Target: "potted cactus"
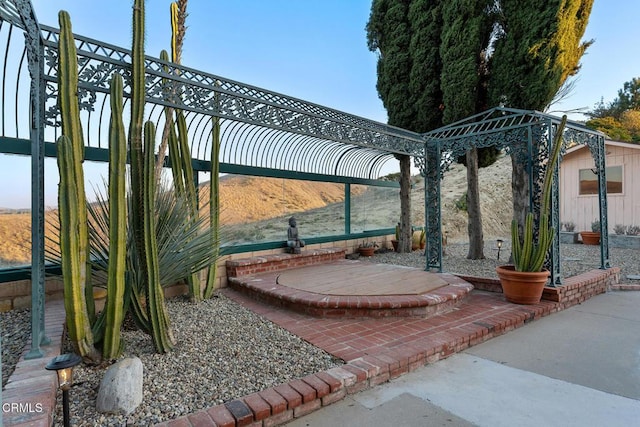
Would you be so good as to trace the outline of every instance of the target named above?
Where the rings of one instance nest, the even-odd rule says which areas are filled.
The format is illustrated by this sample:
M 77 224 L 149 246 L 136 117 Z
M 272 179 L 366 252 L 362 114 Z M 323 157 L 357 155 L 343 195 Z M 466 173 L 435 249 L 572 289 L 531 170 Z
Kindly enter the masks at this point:
M 426 232 L 424 228 L 414 230 L 412 238 L 412 250 L 424 249 L 426 245 Z
M 591 224 L 591 231 L 583 231 L 579 233 L 582 239 L 583 244 L 588 245 L 596 245 L 600 244 L 601 230 L 600 220 L 594 220 Z
M 399 237 L 400 231 L 400 223 L 397 223 L 396 227 L 395 225 L 395 237 L 391 241 L 394 251 L 397 252 L 398 246 Z
M 357 251 L 360 255 L 365 257 L 369 257 L 373 256 L 375 252 L 379 247 L 377 243 L 378 242 L 363 242 L 358 246 Z
M 563 132 L 567 118 L 565 114 L 558 127 L 554 138 L 551 157 L 544 175 L 544 179 L 541 194 L 541 206 L 539 216 L 537 220 L 538 237 L 535 239 L 534 214 L 530 211 L 526 218 L 523 230 L 523 235 L 521 236 L 517 221 L 513 219 L 511 227 L 513 265 L 498 266 L 496 270 L 507 301 L 519 304 L 535 304 L 539 302 L 549 277 L 549 271 L 542 268 L 546 259 L 556 231 L 549 223 L 551 212 L 551 194 L 554 171 L 563 142 Z

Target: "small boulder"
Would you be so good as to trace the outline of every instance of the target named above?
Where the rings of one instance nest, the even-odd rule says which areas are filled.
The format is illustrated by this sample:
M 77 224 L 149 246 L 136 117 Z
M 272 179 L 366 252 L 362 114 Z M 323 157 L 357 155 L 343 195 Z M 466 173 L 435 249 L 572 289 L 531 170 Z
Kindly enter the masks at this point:
M 133 358 L 125 358 L 112 365 L 106 372 L 100 384 L 99 390 L 96 402 L 96 408 L 98 412 L 105 413 L 111 413 L 127 415 L 133 412 L 140 404 L 143 398 L 143 364 L 139 358 L 135 357 Z

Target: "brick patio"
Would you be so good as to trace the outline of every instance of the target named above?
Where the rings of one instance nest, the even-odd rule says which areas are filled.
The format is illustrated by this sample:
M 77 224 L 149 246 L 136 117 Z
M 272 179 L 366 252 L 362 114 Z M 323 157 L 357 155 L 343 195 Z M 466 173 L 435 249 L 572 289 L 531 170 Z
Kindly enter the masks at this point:
M 235 301 L 346 362 L 344 365 L 311 375 L 158 425 L 162 427 L 194 426 L 269 426 L 282 424 L 294 418 L 302 416 L 354 393 L 374 386 L 524 325 L 529 322 L 576 304 L 615 285 L 619 269 L 613 268 L 608 270 L 595 270 L 576 277 L 562 289 L 547 289 L 545 299 L 536 305 L 524 306 L 507 303 L 500 293 L 475 289 L 458 307 L 447 313 L 425 318 L 323 319 L 285 310 L 257 302 L 229 288 L 220 291 Z M 3 394 L 3 403 L 31 400 L 37 396 L 38 402 L 47 402 L 39 413 L 4 414 L 4 426 L 51 426 L 56 390 L 53 374 L 42 369 L 45 363 L 59 352 L 59 348 L 53 344 L 46 347 L 47 355 L 36 361 L 20 361 Z M 59 343 L 64 309 L 60 301 L 46 304 L 47 334 L 54 343 Z M 490 288 L 493 284 L 485 279 L 477 279 L 478 287 Z M 473 278 L 464 278 L 473 283 Z

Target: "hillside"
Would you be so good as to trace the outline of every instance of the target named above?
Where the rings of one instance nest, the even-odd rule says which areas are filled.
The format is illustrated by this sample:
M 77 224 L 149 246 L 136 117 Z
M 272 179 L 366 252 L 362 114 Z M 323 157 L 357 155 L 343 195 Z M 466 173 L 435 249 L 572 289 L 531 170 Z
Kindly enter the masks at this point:
M 288 216 L 296 214 L 302 237 L 311 235 L 344 233 L 344 186 L 340 184 L 287 180 L 271 178 L 240 176 L 226 176 L 221 181 L 220 187 L 222 211 L 221 223 L 227 235 L 233 235 L 233 241 L 240 242 L 275 239 L 285 240 Z M 494 165 L 480 170 L 481 200 L 485 240 L 508 236 L 511 218 L 510 161 L 509 157 L 502 157 Z M 357 231 L 358 227 L 365 229 L 392 227 L 397 222 L 399 213 L 398 190 L 352 186 L 352 226 Z M 30 213 L 23 210 L 18 212 L 4 209 L 0 214 L 0 241 L 4 242 L 0 250 L 0 266 L 30 263 Z M 451 241 L 465 241 L 467 234 L 467 214 L 456 207 L 456 203 L 466 191 L 466 170 L 463 166 L 454 164 L 445 175 L 441 188 L 443 227 Z M 424 223 L 424 190 L 422 178 L 418 176 L 412 192 L 413 224 L 420 225 Z M 203 183 L 200 189 L 200 200 L 204 202 L 208 199 L 208 183 Z

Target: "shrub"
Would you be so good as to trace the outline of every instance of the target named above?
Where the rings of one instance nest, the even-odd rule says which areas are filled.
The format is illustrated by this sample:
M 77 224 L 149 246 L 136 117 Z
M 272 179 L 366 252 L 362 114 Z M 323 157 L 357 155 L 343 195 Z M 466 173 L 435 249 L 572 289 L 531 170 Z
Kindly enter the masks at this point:
M 626 228 L 626 234 L 632 236 L 636 236 L 640 235 L 640 226 L 632 225 L 631 225 Z
M 600 232 L 601 230 L 601 225 L 599 220 L 596 220 L 592 222 L 591 225 L 592 232 Z
M 455 207 L 460 211 L 467 211 L 467 192 L 465 192 L 459 199 L 454 202 L 455 203 Z
M 614 227 L 614 233 L 618 235 L 622 235 L 626 233 L 627 227 L 623 225 L 620 224 L 616 224 Z
M 564 226 L 565 231 L 569 232 L 573 232 L 575 229 L 575 225 L 572 221 L 568 221 L 568 222 L 563 223 L 563 228 Z

